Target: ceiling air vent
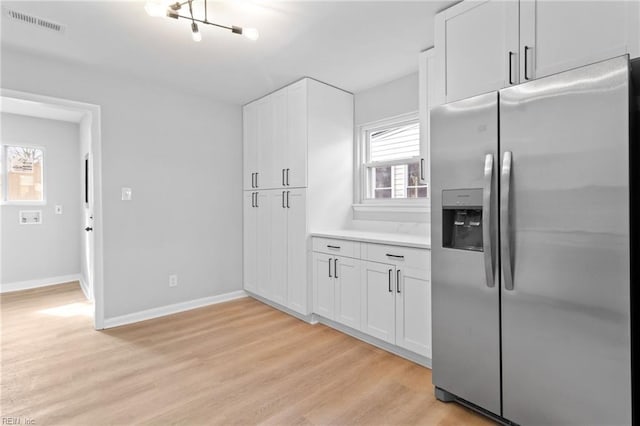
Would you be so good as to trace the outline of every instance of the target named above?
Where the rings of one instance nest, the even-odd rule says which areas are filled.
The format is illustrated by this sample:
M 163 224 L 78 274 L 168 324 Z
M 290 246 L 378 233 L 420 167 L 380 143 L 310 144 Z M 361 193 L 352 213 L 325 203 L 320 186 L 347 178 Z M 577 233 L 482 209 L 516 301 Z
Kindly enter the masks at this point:
M 6 8 L 3 8 L 3 11 L 6 16 L 14 20 L 44 29 L 59 33 L 65 33 L 66 26 L 55 22 L 50 20 L 45 19 L 32 15 Z

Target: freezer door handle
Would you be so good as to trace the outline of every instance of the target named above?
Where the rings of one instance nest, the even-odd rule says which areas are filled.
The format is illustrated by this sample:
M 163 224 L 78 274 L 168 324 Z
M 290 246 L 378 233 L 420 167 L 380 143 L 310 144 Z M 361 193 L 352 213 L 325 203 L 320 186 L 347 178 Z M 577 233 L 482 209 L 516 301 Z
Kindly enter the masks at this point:
M 485 158 L 484 171 L 483 209 L 483 227 L 482 231 L 483 237 L 484 262 L 486 282 L 487 287 L 494 287 L 495 283 L 494 276 L 494 261 L 492 241 L 493 236 L 491 230 L 492 217 L 491 206 L 492 197 L 494 158 L 493 154 L 486 154 Z
M 501 249 L 501 263 L 505 286 L 505 290 L 513 290 L 514 286 L 513 279 L 513 271 L 511 247 L 511 231 L 510 190 L 512 166 L 512 152 L 508 151 L 504 152 L 501 179 L 500 219 Z

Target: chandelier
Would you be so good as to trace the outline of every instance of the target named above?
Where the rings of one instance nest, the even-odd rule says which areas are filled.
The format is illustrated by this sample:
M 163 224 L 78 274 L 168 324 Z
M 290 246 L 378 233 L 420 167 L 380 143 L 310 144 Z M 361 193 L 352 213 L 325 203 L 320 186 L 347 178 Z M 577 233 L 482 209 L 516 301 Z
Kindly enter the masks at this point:
M 190 0 L 168 4 L 167 1 L 159 0 L 147 0 L 145 7 L 146 12 L 153 17 L 169 17 L 175 19 L 182 18 L 191 21 L 192 39 L 197 42 L 202 41 L 202 36 L 199 30 L 198 23 L 209 25 L 229 30 L 233 33 L 243 35 L 251 40 L 257 40 L 259 36 L 257 29 L 253 28 L 244 28 L 236 26 L 226 26 L 215 23 L 208 20 L 207 11 L 207 0 L 204 0 L 204 19 L 197 19 L 194 17 L 192 4 L 195 0 Z M 181 15 L 180 11 L 184 5 L 188 5 L 189 16 Z

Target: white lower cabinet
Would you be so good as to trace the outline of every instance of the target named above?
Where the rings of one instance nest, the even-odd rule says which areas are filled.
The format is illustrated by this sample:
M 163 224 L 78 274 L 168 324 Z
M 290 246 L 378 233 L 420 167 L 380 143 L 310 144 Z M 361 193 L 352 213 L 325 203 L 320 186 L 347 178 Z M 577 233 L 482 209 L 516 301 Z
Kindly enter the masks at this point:
M 361 260 L 320 253 L 313 253 L 313 272 L 314 312 L 324 317 L 358 330 L 360 329 L 360 313 L 361 309 L 360 286 L 360 280 Z
M 332 243 L 332 246 L 349 246 L 348 252 L 359 258 L 353 258 L 315 251 L 313 255 L 313 313 L 350 327 L 388 343 L 431 359 L 431 298 L 430 275 L 430 255 L 429 250 L 367 243 L 362 243 L 362 249 L 352 250 L 350 245 L 361 243 L 345 241 L 341 244 Z M 314 238 L 314 250 L 325 251 L 326 239 Z

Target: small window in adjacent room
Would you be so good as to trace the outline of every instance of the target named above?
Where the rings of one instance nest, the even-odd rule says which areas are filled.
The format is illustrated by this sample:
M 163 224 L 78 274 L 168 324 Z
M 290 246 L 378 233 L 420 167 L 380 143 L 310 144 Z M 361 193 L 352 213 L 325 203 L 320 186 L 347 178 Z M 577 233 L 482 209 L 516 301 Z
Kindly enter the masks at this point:
M 43 183 L 44 169 L 44 154 L 42 149 L 34 147 L 22 146 L 4 145 L 0 151 L 0 163 L 2 164 L 1 185 L 2 201 L 7 203 L 36 202 L 44 202 L 44 187 Z
M 419 119 L 417 118 L 399 120 L 394 122 L 388 122 L 383 125 L 363 126 L 361 133 L 363 161 L 362 174 L 362 184 L 363 200 L 406 199 L 423 199 L 427 197 L 427 185 L 420 182 L 421 167 L 420 136 Z

